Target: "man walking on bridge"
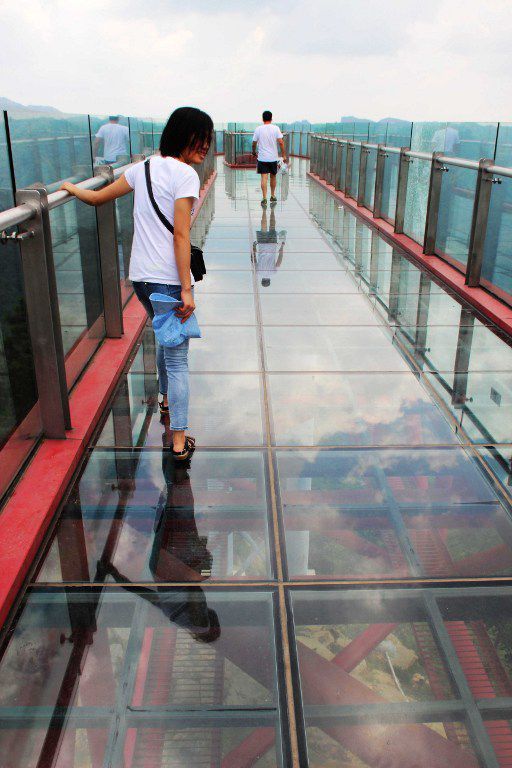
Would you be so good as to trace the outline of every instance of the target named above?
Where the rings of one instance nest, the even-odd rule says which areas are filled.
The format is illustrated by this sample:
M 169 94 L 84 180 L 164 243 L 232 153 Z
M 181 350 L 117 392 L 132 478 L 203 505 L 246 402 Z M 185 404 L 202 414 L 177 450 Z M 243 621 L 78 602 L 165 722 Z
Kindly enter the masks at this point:
M 281 148 L 281 152 L 284 162 L 287 162 L 283 139 L 283 135 L 278 126 L 272 124 L 272 113 L 267 110 L 262 114 L 263 124 L 256 128 L 253 138 L 252 147 L 252 152 L 253 156 L 257 156 L 257 173 L 261 175 L 261 180 L 262 198 L 261 204 L 264 208 L 267 204 L 267 186 L 268 174 L 270 174 L 270 181 L 271 195 L 270 199 L 271 205 L 277 204 L 277 198 L 275 194 L 276 188 L 277 163 L 278 159 L 278 143 Z

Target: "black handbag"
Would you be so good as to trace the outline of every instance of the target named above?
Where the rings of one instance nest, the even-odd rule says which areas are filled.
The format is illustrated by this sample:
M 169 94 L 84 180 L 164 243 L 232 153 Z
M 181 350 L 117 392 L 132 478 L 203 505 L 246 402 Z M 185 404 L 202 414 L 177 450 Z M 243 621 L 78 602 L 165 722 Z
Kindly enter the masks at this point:
M 144 163 L 145 167 L 145 175 L 148 194 L 155 212 L 162 223 L 171 234 L 174 235 L 174 230 L 173 226 L 160 209 L 157 204 L 153 194 L 150 172 L 150 162 L 148 158 Z M 191 271 L 195 282 L 201 281 L 206 273 L 206 269 L 204 260 L 203 251 L 197 246 L 191 245 Z

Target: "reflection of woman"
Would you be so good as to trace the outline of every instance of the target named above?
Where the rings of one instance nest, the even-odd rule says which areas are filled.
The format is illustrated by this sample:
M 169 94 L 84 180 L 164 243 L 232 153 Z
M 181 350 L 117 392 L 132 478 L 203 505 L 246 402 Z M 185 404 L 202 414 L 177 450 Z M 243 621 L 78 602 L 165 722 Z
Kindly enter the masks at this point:
M 159 500 L 155 521 L 153 544 L 149 560 L 149 568 L 155 582 L 201 582 L 211 575 L 212 557 L 206 546 L 206 537 L 199 536 L 194 515 L 194 500 L 189 473 L 190 461 L 176 466 L 167 450 L 162 453 L 162 466 L 166 487 Z M 220 635 L 220 627 L 216 612 L 208 608 L 204 591 L 199 586 L 175 587 L 158 586 L 154 589 L 133 586 L 113 565 L 107 564 L 103 568 L 128 590 L 134 592 L 158 607 L 172 622 L 185 629 L 196 639 L 202 642 L 214 642 Z
M 174 225 L 174 236 L 168 231 L 156 212 L 149 194 L 144 163 L 138 163 L 132 166 L 114 183 L 98 191 L 84 190 L 66 182 L 62 188 L 88 204 L 99 205 L 135 191 L 134 214 L 134 235 L 131 254 L 129 276 L 133 283 L 136 295 L 152 318 L 153 310 L 149 297 L 152 292 L 163 293 L 182 301 L 181 307 L 176 310 L 183 322 L 194 312 L 193 282 L 190 269 L 191 248 L 190 243 L 190 229 L 193 204 L 199 198 L 200 184 L 198 175 L 191 165 L 201 163 L 207 154 L 212 137 L 213 125 L 210 116 L 196 108 L 184 107 L 173 111 L 162 133 L 160 144 L 160 155 L 152 157 L 149 165 L 152 190 L 155 202 L 163 215 Z M 186 460 L 195 445 L 193 439 L 184 435 L 188 425 L 189 382 L 188 377 L 188 339 L 179 345 L 171 348 L 158 348 L 159 385 L 162 398 L 160 404 L 161 412 L 168 413 L 170 404 L 173 433 L 173 454 L 176 459 Z M 170 388 L 168 401 L 168 383 Z

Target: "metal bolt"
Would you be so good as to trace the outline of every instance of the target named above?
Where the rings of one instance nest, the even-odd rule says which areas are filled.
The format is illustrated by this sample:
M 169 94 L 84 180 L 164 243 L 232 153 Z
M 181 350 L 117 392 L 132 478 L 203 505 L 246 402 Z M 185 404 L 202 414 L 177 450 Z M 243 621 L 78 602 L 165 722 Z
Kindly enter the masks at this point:
M 0 231 L 0 243 L 3 245 L 7 244 L 8 241 L 22 241 L 26 240 L 35 236 L 35 232 L 32 230 L 22 233 L 17 233 L 15 232 L 8 234 L 6 230 Z

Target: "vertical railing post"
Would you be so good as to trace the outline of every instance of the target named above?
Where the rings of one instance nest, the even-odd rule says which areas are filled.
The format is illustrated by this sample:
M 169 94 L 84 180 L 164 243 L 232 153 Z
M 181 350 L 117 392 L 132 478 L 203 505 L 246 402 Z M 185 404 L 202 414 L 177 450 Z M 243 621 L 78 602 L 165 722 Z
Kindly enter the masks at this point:
M 353 155 L 355 147 L 350 141 L 347 141 L 346 147 L 347 151 L 346 159 L 345 180 L 345 190 L 344 188 L 345 195 L 350 196 L 351 189 L 352 175 L 352 171 Z
M 366 189 L 366 175 L 368 156 L 370 151 L 368 147 L 361 143 L 358 182 L 357 203 L 358 206 L 363 206 L 364 204 Z
M 339 140 L 337 140 L 336 168 L 335 170 L 334 185 L 336 190 L 341 190 L 342 188 L 341 172 L 342 162 L 344 147 L 343 143 Z
M 37 385 L 39 405 L 44 437 L 57 439 L 66 438 L 65 430 L 71 428 L 69 405 L 57 289 L 53 256 L 47 193 L 44 188 L 19 190 L 16 195 L 16 204 L 29 204 L 34 211 L 34 216 L 20 227 L 20 244 L 28 322 L 29 326 Z
M 406 206 L 409 166 L 412 161 L 407 153 L 410 151 L 408 147 L 402 147 L 400 151 L 397 187 L 395 215 L 395 221 L 394 232 L 401 235 L 404 231 L 405 212 Z
M 322 148 L 321 155 L 321 177 L 324 181 L 326 178 L 327 156 L 327 138 L 323 138 L 321 144 Z
M 106 338 L 120 338 L 123 333 L 123 321 L 121 288 L 116 225 L 115 201 L 111 200 L 96 208 L 100 259 L 100 265 L 102 281 L 105 324 Z M 106 165 L 95 167 L 95 175 L 103 178 L 108 185 L 114 181 L 113 167 Z
M 382 218 L 381 214 L 382 210 L 383 188 L 384 174 L 386 158 L 388 157 L 386 150 L 385 145 L 379 144 L 377 149 L 376 168 L 375 176 L 374 199 L 373 218 Z
M 493 160 L 483 159 L 479 162 L 473 210 L 465 283 L 471 287 L 479 286 L 481 275 L 491 196 L 494 183 L 501 183 L 501 179 L 495 178 L 488 168 L 493 164 Z
M 443 176 L 443 172 L 448 172 L 449 170 L 440 159 L 444 154 L 441 152 L 433 152 L 432 156 L 427 207 L 424 239 L 423 252 L 427 255 L 433 255 L 435 251 L 441 193 Z
M 329 182 L 333 187 L 335 184 L 335 173 L 336 153 L 337 145 L 336 140 L 334 137 L 330 142 L 329 165 Z

